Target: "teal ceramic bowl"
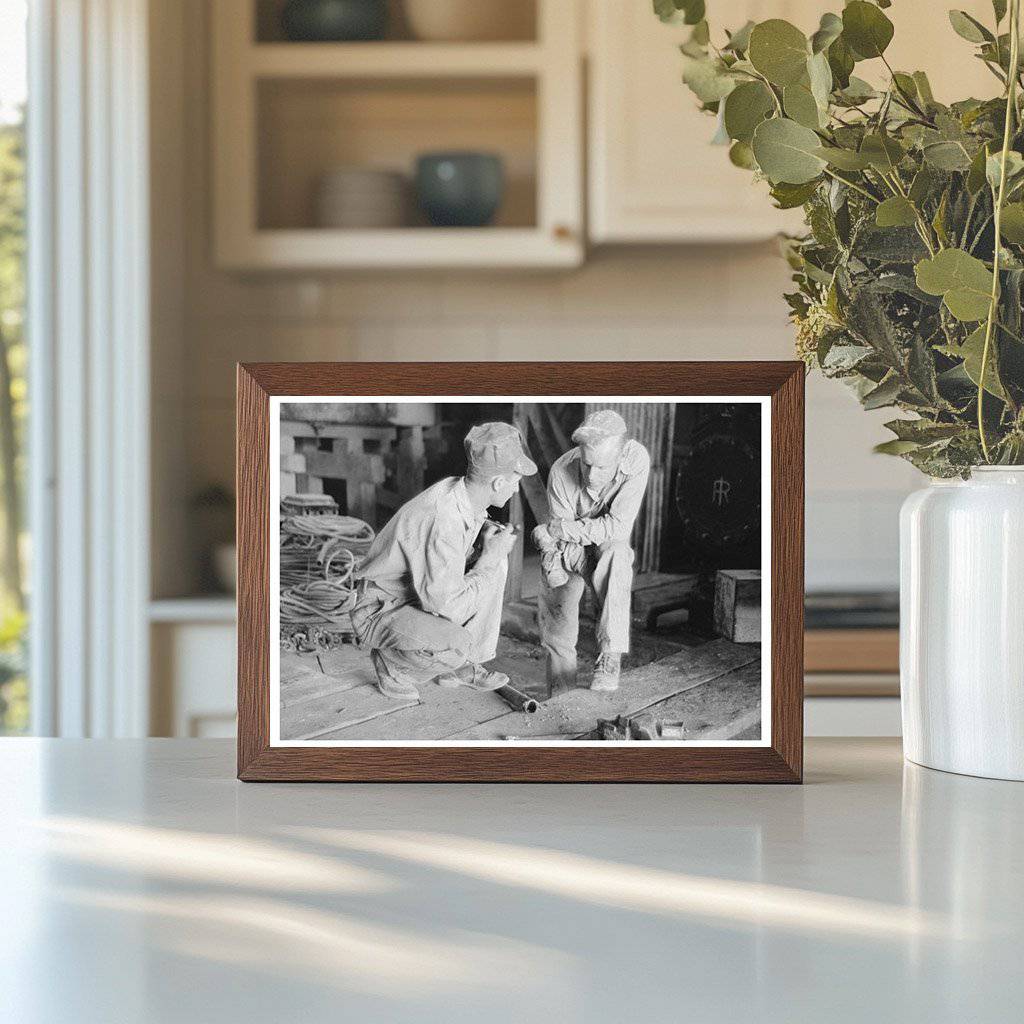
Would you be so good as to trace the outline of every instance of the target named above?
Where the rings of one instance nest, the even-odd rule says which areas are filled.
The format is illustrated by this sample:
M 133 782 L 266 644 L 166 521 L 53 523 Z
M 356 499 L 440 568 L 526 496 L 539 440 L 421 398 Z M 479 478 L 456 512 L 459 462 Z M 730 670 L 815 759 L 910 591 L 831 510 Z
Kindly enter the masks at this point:
M 387 27 L 387 0 L 288 0 L 281 12 L 281 22 L 285 37 L 292 41 L 313 42 L 366 41 L 382 39 Z
M 432 224 L 441 227 L 476 227 L 488 225 L 496 214 L 504 193 L 504 170 L 502 158 L 495 154 L 476 152 L 440 152 L 424 154 L 417 159 L 415 182 L 419 204 Z

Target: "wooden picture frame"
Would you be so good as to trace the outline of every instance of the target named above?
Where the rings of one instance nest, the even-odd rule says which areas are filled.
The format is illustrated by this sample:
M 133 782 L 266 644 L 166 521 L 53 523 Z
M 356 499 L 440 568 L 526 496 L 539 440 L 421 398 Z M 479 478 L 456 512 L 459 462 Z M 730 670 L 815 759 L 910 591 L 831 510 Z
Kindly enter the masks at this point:
M 804 366 L 796 361 L 747 362 L 451 363 L 285 363 L 239 364 L 237 376 L 238 705 L 238 778 L 245 781 L 800 782 L 802 777 L 803 665 Z M 272 746 L 270 725 L 271 607 L 270 508 L 271 398 L 277 396 L 350 396 L 538 396 L 759 396 L 770 410 L 770 467 L 770 637 L 763 638 L 770 661 L 770 734 L 760 746 L 667 746 L 638 742 L 593 746 L 510 746 Z

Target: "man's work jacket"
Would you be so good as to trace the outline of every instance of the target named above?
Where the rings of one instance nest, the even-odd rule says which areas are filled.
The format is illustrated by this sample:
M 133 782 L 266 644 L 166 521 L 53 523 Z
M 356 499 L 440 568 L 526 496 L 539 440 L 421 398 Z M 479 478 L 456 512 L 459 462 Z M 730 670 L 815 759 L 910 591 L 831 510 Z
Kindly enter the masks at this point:
M 584 484 L 582 454 L 580 447 L 572 448 L 555 462 L 549 475 L 547 492 L 552 520 L 559 520 L 562 534 L 566 541 L 583 545 L 599 545 L 611 541 L 628 542 L 646 491 L 650 469 L 650 457 L 645 447 L 632 438 L 625 443 L 617 471 L 613 479 L 596 493 Z
M 494 586 L 497 568 L 466 570 L 466 562 L 486 516 L 486 511 L 476 512 L 470 504 L 463 477 L 450 477 L 440 481 L 403 505 L 376 537 L 356 577 L 371 582 L 387 594 L 391 605 L 415 604 L 425 611 L 460 623 L 469 619 L 477 608 L 482 589 Z

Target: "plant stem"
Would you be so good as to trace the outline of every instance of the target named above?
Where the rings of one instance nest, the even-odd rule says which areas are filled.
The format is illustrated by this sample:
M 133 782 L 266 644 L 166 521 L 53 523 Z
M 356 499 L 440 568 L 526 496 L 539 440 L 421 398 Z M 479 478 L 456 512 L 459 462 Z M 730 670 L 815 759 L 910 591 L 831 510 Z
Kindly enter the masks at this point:
M 927 118 L 927 114 L 911 96 L 905 92 L 896 80 L 894 71 L 883 53 L 879 55 L 890 74 L 890 81 L 891 87 L 895 89 L 908 108 L 922 118 Z M 926 120 L 925 124 L 932 124 Z
M 1000 174 L 994 209 L 994 245 L 991 295 L 979 373 L 978 394 L 978 426 L 983 455 L 987 464 L 992 462 L 984 422 L 984 388 L 994 325 L 997 318 L 1001 245 L 1001 217 L 1005 194 L 1007 162 L 1016 108 L 1016 90 L 1018 81 L 1020 0 L 1010 0 L 1009 21 L 1010 51 L 1003 139 L 1000 157 Z
M 823 173 L 858 192 L 863 195 L 875 204 L 879 202 L 878 198 L 859 185 L 835 174 L 826 167 L 823 169 Z
M 973 240 L 968 248 L 968 252 L 972 253 L 978 244 L 985 230 L 992 219 L 992 215 L 990 214 L 985 216 Z
M 764 84 L 772 98 L 775 106 L 776 112 L 779 117 L 783 117 L 784 113 L 782 105 L 780 100 L 770 82 L 762 75 L 756 71 L 752 74 Z

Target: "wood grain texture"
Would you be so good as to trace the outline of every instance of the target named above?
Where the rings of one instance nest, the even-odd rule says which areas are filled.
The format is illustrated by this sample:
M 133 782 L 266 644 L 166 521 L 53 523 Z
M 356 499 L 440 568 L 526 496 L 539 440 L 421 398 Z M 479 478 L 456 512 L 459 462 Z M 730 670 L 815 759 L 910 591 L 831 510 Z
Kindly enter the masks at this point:
M 239 562 L 238 691 L 239 705 L 238 776 L 245 781 L 347 781 L 798 782 L 802 779 L 804 367 L 798 362 L 649 362 L 621 363 L 304 363 L 242 364 L 238 368 L 237 513 Z M 546 395 L 771 396 L 772 737 L 770 747 L 647 747 L 643 745 L 529 748 L 510 746 L 434 747 L 271 747 L 269 743 L 269 395 L 359 395 Z
M 238 683 L 238 765 L 240 777 L 269 747 L 269 413 L 269 394 L 243 366 L 237 370 L 236 475 L 236 528 L 238 568 L 237 589 L 238 616 L 237 647 Z
M 597 720 L 632 715 L 666 699 L 724 676 L 738 668 L 760 660 L 759 646 L 746 647 L 717 639 L 695 649 L 685 649 L 676 654 L 630 670 L 624 674 L 619 690 L 609 692 L 576 689 L 561 693 L 543 703 L 535 714 L 510 712 L 507 708 L 501 713 L 462 731 L 446 733 L 446 739 L 499 739 L 505 735 L 516 735 L 526 740 L 532 735 L 580 734 L 592 729 Z

